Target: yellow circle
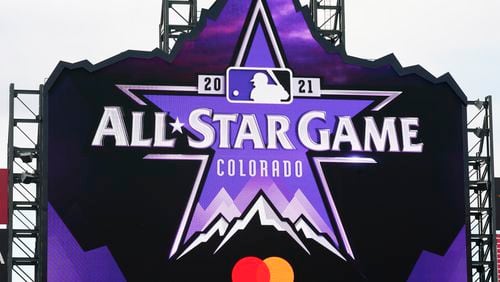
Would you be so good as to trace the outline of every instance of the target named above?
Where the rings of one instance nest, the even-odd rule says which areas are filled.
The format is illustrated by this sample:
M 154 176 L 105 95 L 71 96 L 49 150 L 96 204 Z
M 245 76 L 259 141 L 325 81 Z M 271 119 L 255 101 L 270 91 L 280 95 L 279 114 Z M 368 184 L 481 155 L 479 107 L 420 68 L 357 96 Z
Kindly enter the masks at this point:
M 292 266 L 284 259 L 279 257 L 270 257 L 266 259 L 265 258 L 264 262 L 269 269 L 270 273 L 270 282 L 294 282 L 294 274 Z

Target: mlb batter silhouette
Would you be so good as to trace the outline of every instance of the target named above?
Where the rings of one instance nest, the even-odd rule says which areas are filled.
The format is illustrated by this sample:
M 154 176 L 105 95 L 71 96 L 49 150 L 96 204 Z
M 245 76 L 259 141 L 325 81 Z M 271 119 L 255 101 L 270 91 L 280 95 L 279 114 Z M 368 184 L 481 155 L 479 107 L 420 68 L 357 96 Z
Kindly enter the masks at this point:
M 256 72 L 251 81 L 254 87 L 250 94 L 250 98 L 254 101 L 258 103 L 278 103 L 289 98 L 289 95 L 282 85 L 281 86 L 276 78 L 277 85 L 269 84 L 268 77 L 265 73 L 261 72 Z

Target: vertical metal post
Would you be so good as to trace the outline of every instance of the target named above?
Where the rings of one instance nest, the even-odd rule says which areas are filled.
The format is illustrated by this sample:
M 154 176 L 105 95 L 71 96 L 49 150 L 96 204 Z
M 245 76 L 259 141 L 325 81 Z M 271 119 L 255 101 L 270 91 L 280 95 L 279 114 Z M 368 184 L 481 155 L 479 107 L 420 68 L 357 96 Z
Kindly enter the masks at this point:
M 37 197 L 39 206 L 37 216 L 39 231 L 39 236 L 37 242 L 36 251 L 39 255 L 39 262 L 36 271 L 37 281 L 47 281 L 47 231 L 48 227 L 47 216 L 47 201 L 46 197 L 47 193 L 46 187 L 46 173 L 44 165 L 46 161 L 45 156 L 46 158 L 44 147 L 45 144 L 44 139 L 44 131 L 43 126 L 45 126 L 45 117 L 44 92 L 44 84 L 39 84 L 39 110 L 37 118 L 39 120 L 38 133 L 38 140 L 37 149 L 38 153 L 37 164 L 37 168 L 40 180 L 37 185 Z
M 340 7 L 341 11 L 339 16 L 340 18 L 340 33 L 341 31 L 340 40 L 340 46 L 343 48 L 345 48 L 346 44 L 345 23 L 345 2 L 344 0 L 340 0 Z
M 163 25 L 163 50 L 167 52 L 170 52 L 169 41 L 169 0 L 163 0 L 163 16 L 164 14 Z
M 13 161 L 14 157 L 13 140 L 14 114 L 14 97 L 15 93 L 14 89 L 14 85 L 12 82 L 9 87 L 9 122 L 8 145 L 8 243 L 7 266 L 7 276 L 8 282 L 12 282 L 12 256 L 13 258 L 12 251 L 13 227 L 12 225 L 13 207 L 12 205 L 13 201 Z
M 316 24 L 318 20 L 317 17 L 317 1 L 315 0 L 310 0 L 309 8 L 310 8 L 311 15 L 312 21 Z
M 195 0 L 190 0 L 191 2 L 191 8 L 190 6 L 191 15 L 190 20 L 191 18 L 191 24 L 193 27 L 197 24 L 198 18 L 197 5 L 197 1 Z
M 493 272 L 492 275 L 492 281 L 498 281 L 497 257 L 496 234 L 496 219 L 495 202 L 496 192 L 494 172 L 494 150 L 493 119 L 492 96 L 486 96 L 487 109 L 488 121 L 489 133 L 487 142 L 488 146 L 488 154 L 490 157 L 489 171 L 488 175 L 489 179 L 490 193 L 489 198 L 492 209 L 490 220 L 491 231 L 490 236 L 491 244 L 491 255 Z

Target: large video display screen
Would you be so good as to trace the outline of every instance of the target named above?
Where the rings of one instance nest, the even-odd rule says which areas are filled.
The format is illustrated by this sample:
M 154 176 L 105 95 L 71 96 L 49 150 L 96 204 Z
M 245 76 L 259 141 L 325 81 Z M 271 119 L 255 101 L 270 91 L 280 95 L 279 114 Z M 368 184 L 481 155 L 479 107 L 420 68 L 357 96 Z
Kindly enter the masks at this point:
M 202 13 L 199 25 L 191 34 L 182 38 L 170 56 L 159 50 L 148 52 L 128 51 L 95 65 L 85 61 L 73 64 L 60 63 L 48 81 L 44 95 L 46 119 L 45 137 L 48 179 L 48 281 L 205 281 L 264 282 L 315 281 L 468 281 L 468 260 L 465 181 L 465 96 L 448 74 L 437 79 L 420 67 L 402 68 L 392 55 L 373 61 L 350 57 L 342 49 L 333 47 L 318 35 L 306 9 L 293 0 L 227 0 Z

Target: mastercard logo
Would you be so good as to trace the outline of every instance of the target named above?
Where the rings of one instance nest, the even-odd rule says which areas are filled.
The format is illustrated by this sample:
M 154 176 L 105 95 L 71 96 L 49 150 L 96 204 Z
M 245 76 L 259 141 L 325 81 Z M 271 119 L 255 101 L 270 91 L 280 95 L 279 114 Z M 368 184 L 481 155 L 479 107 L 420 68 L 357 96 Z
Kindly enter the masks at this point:
M 256 257 L 246 257 L 239 260 L 234 266 L 232 270 L 232 282 L 294 282 L 294 274 L 292 266 L 284 259 L 279 257 L 270 257 L 263 260 Z

